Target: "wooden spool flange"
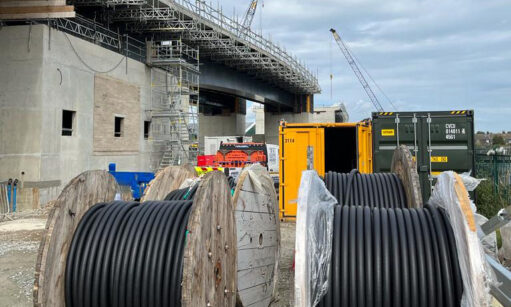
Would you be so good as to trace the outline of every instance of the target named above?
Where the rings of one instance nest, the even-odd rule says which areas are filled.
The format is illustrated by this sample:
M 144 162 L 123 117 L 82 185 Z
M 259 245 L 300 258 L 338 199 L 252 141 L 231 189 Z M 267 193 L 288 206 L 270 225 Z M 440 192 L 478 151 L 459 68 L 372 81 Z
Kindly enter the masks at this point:
M 416 163 L 413 159 L 413 157 L 406 145 L 401 145 L 395 149 L 391 166 L 391 172 L 396 173 L 401 180 L 403 184 L 407 198 L 408 208 L 423 208 L 423 203 L 419 177 Z
M 151 200 L 163 200 L 167 194 L 174 190 L 178 189 L 183 182 L 187 179 L 196 177 L 196 171 L 191 165 L 187 164 L 182 166 L 169 166 L 158 172 L 155 177 L 148 185 L 144 192 L 144 194 L 141 199 L 141 202 Z
M 233 198 L 233 204 L 235 212 L 238 254 L 237 276 L 238 280 L 237 306 L 267 307 L 276 295 L 277 288 L 280 248 L 280 227 L 277 198 L 274 187 L 274 182 L 265 168 L 259 165 L 251 165 L 243 170 L 239 177 Z
M 96 203 L 113 201 L 120 188 L 112 175 L 105 171 L 95 170 L 97 171 L 87 171 L 72 179 L 57 198 L 54 208 L 50 212 L 46 225 L 46 229 L 41 241 L 36 264 L 33 297 L 34 306 L 44 306 L 61 307 L 65 306 L 64 279 L 66 261 L 69 247 L 77 226 L 85 212 Z
M 236 229 L 230 191 L 225 175 L 217 170 L 205 175 L 199 184 L 194 200 L 188 223 L 187 243 L 184 252 L 182 288 L 182 307 L 188 307 L 204 306 L 231 307 L 235 306 L 236 298 Z

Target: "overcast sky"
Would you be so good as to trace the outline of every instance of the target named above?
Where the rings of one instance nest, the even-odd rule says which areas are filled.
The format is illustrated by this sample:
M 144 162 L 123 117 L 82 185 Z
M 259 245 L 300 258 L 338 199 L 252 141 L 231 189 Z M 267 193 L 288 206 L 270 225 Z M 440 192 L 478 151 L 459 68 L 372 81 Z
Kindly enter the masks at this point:
M 349 112 L 351 121 L 367 118 L 374 109 L 367 96 L 333 39 L 329 29 L 335 28 L 374 79 L 396 106 L 398 110 L 452 110 L 475 109 L 476 129 L 494 131 L 511 130 L 511 0 L 505 0 L 339 0 L 259 0 L 259 7 L 252 25 L 252 30 L 261 31 L 301 59 L 317 74 L 323 92 L 315 97 L 316 105 L 329 105 L 343 101 Z M 251 0 L 222 0 L 219 5 L 232 16 L 234 7 L 237 15 L 242 18 Z M 376 92 L 385 110 L 394 110 L 381 93 Z M 333 99 L 330 98 L 330 72 L 333 73 Z

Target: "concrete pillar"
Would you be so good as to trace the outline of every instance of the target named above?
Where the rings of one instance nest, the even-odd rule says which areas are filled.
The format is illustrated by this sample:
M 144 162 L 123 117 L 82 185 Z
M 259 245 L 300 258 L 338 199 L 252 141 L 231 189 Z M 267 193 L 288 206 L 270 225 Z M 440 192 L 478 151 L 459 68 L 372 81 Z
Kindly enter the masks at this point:
M 204 136 L 243 136 L 245 132 L 245 114 L 232 113 L 225 115 L 209 115 L 199 114 L 199 147 L 202 148 L 204 147 Z
M 264 112 L 264 127 L 265 139 L 266 143 L 270 144 L 274 144 L 278 145 L 279 135 L 279 125 L 281 120 L 284 120 L 289 123 L 306 123 L 311 122 L 312 115 L 314 114 L 306 112 L 298 113 L 284 113 Z

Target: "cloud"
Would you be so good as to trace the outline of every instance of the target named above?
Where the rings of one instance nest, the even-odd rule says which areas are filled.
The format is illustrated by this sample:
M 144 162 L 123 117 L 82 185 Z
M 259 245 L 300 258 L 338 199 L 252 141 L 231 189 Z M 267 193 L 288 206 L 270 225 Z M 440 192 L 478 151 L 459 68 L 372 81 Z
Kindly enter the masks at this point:
M 382 2 L 375 0 L 293 0 L 265 1 L 259 0 L 259 5 L 252 28 L 258 32 L 262 27 L 263 35 L 270 36 L 289 52 L 305 61 L 312 71 L 317 74 L 324 93 L 315 96 L 316 104 L 327 105 L 342 101 L 346 104 L 352 121 L 369 117 L 372 107 L 366 94 L 333 40 L 329 28 L 335 27 L 366 69 L 400 110 L 430 110 L 475 109 L 476 130 L 508 130 L 508 119 L 511 115 L 511 82 L 509 76 L 511 69 L 511 3 L 507 0 L 489 0 L 485 1 L 467 0 L 391 0 Z M 226 13 L 234 6 L 238 15 L 243 15 L 251 1 L 225 0 L 221 2 Z M 385 98 L 375 89 L 386 110 L 392 108 Z M 330 82 L 329 75 L 333 72 L 333 98 L 330 100 Z

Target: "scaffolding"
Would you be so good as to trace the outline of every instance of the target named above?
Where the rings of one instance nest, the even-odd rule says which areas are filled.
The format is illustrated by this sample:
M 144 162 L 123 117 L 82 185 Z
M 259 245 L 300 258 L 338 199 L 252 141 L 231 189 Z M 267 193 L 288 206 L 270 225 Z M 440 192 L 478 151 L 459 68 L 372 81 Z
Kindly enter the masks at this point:
M 199 85 L 199 51 L 188 46 L 180 40 L 157 41 L 147 41 L 147 63 L 152 67 L 151 74 L 151 103 L 150 116 L 152 120 L 152 131 L 155 151 L 161 157 L 158 166 L 159 170 L 169 165 L 179 165 L 196 160 L 197 151 L 198 123 Z

